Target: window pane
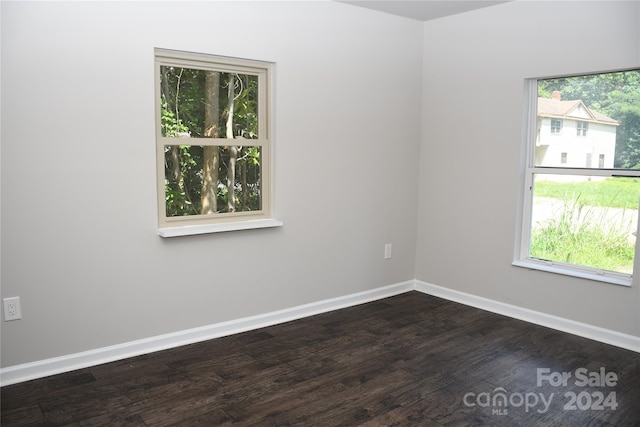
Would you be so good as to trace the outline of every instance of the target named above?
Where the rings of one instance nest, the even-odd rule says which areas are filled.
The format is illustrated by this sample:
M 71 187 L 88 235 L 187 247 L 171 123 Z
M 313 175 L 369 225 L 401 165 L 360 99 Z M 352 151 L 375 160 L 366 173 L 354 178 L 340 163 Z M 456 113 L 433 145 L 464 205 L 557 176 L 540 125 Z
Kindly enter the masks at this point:
M 640 87 L 640 70 L 622 72 L 538 80 L 537 120 L 537 129 L 535 145 L 535 166 L 544 167 L 552 167 L 589 168 L 594 167 L 624 169 L 640 168 Z M 595 159 L 604 158 L 602 163 L 586 161 L 588 153 Z M 562 152 L 568 153 L 566 165 L 560 162 Z
M 261 172 L 261 146 L 216 146 L 172 145 L 165 147 L 165 184 L 166 216 L 171 217 L 195 215 L 203 215 L 238 212 L 258 211 L 262 209 Z
M 534 179 L 531 228 L 530 257 L 629 274 L 633 272 L 633 265 L 640 194 L 640 178 L 610 178 L 582 175 L 559 175 L 535 174 Z
M 160 66 L 161 135 L 165 137 L 182 137 L 241 138 L 252 139 L 258 138 L 258 76 L 170 66 Z

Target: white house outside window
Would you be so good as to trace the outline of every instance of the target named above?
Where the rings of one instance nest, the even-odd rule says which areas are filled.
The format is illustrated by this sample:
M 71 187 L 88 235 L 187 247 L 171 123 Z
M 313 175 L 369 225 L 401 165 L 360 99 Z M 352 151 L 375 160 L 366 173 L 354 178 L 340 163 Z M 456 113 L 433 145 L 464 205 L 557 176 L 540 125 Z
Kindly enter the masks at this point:
M 530 80 L 530 101 L 522 218 L 519 229 L 514 265 L 626 285 L 632 282 L 638 227 L 638 210 L 640 199 L 640 111 L 637 107 L 640 96 L 640 70 L 628 70 L 619 72 Z M 562 127 L 576 131 L 560 133 Z M 597 164 L 591 165 L 593 157 L 598 159 Z

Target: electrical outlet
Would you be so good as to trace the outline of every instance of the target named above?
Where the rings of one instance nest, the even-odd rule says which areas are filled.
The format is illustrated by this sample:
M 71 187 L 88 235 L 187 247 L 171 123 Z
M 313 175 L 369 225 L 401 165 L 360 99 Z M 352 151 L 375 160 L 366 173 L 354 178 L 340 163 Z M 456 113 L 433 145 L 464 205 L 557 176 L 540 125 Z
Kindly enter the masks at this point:
M 18 297 L 13 297 L 9 298 L 3 298 L 4 312 L 4 320 L 9 321 L 21 319 L 21 315 L 20 298 Z
M 390 259 L 392 256 L 392 245 L 390 244 L 386 244 L 384 248 L 384 259 Z

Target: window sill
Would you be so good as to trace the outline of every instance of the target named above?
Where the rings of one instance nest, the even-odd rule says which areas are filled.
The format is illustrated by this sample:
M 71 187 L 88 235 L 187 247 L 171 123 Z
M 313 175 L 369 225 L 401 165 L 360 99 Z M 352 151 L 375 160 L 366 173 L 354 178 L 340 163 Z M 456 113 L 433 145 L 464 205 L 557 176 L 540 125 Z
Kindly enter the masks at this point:
M 632 284 L 632 277 L 618 276 L 611 274 L 600 274 L 589 271 L 583 271 L 576 269 L 571 269 L 557 264 L 534 261 L 535 260 L 513 260 L 512 265 L 529 269 L 542 271 L 585 279 L 630 287 Z
M 196 225 L 162 228 L 158 229 L 158 235 L 164 238 L 173 237 L 193 235 L 216 233 L 231 231 L 245 230 L 278 227 L 283 226 L 283 221 L 272 219 L 260 219 L 258 220 L 251 220 L 225 223 L 211 224 Z

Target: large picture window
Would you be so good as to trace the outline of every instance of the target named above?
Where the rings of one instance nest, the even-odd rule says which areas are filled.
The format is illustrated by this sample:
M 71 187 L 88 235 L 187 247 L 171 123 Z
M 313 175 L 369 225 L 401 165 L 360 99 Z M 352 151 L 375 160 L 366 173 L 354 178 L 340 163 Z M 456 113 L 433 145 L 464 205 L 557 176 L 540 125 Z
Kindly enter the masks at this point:
M 158 201 L 159 235 L 166 236 L 278 225 L 273 223 L 271 207 L 271 164 L 270 63 L 156 49 L 156 142 L 158 178 Z
M 522 218 L 514 265 L 538 269 L 619 284 L 631 285 L 637 248 L 638 212 L 640 197 L 640 69 L 626 71 L 572 76 L 548 79 L 531 79 L 530 84 L 530 110 L 527 146 Z M 577 130 L 559 134 L 558 123 Z

